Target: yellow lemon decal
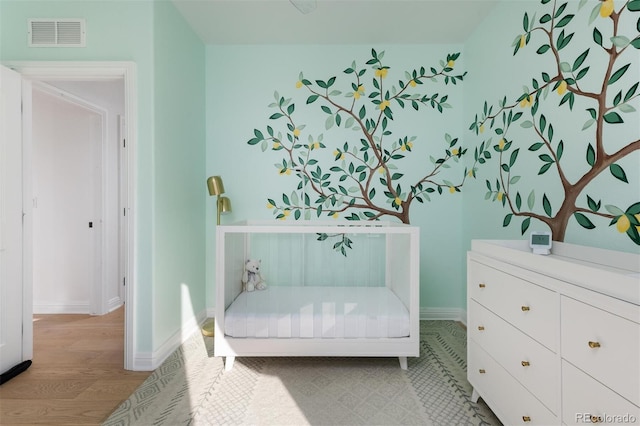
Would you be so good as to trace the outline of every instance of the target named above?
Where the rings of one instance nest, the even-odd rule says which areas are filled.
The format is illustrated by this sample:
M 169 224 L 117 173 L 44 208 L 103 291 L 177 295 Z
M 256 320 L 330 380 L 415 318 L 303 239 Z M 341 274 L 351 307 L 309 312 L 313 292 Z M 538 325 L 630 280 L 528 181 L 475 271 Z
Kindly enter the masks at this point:
M 380 106 L 380 110 L 383 111 L 390 105 L 390 102 L 388 100 L 384 100 L 386 101 L 381 102 Z
M 274 207 L 271 203 L 267 203 L 267 206 L 265 206 L 269 209 L 272 209 Z
M 524 33 L 522 36 L 521 34 L 519 45 L 520 48 L 524 48 L 526 44 L 526 36 Z
M 450 186 L 449 188 L 449 192 L 453 194 L 454 192 L 455 194 L 456 190 L 454 186 Z
M 530 95 L 528 95 L 528 96 L 521 100 L 520 105 L 521 108 L 524 108 L 532 105 L 532 99 Z
M 473 177 L 473 170 L 469 170 L 468 175 L 469 177 Z
M 378 172 L 381 174 L 384 174 L 385 172 L 384 166 L 383 168 L 382 166 L 378 168 Z
M 503 137 L 499 142 L 498 146 L 499 150 L 503 150 L 505 145 L 505 140 Z
M 625 233 L 630 227 L 630 222 L 629 218 L 625 215 L 621 215 L 623 216 L 620 216 L 616 224 L 617 230 L 621 233 Z
M 297 81 L 296 84 L 296 88 L 301 88 L 303 84 L 302 81 Z
M 411 148 L 413 148 L 413 143 L 411 142 L 409 142 L 405 145 L 407 145 Z
M 281 144 L 278 142 L 274 142 L 273 147 L 273 149 L 277 149 L 280 148 Z
M 315 141 L 312 145 L 312 149 L 319 149 L 320 147 L 320 143 L 316 141 L 316 143 Z
M 293 132 L 293 134 L 295 137 L 299 137 L 300 134 L 300 130 L 297 128 L 295 128 Z
M 396 197 L 395 200 L 396 205 L 401 205 L 402 201 L 400 197 Z
M 447 67 L 452 68 L 454 67 L 455 61 L 453 60 L 449 60 L 447 63 Z
M 600 8 L 600 16 L 604 18 L 606 18 L 610 16 L 613 12 L 614 8 L 614 1 L 612 0 L 605 0 L 602 4 Z
M 456 148 L 452 150 L 452 154 L 453 156 L 457 156 L 459 152 L 460 151 Z
M 411 80 L 409 83 L 411 87 L 416 87 L 417 84 L 415 80 Z
M 353 93 L 353 95 L 355 99 L 359 99 L 361 95 L 360 93 L 356 91 L 356 92 Z
M 290 215 L 290 211 L 291 210 L 287 209 L 283 211 L 283 213 L 285 216 L 289 216 Z
M 567 90 L 567 84 L 565 80 L 562 80 L 557 89 L 557 93 L 560 95 L 563 95 Z
M 484 131 L 484 125 L 482 125 L 484 124 L 480 125 L 479 129 L 479 133 L 483 133 Z
M 375 71 L 375 76 L 377 77 L 384 78 L 387 76 L 388 70 L 387 68 L 380 68 Z
M 498 192 L 497 196 L 497 200 L 500 201 L 502 201 L 503 196 L 503 192 Z
M 339 216 L 337 212 L 336 212 L 331 216 L 335 219 L 337 219 Z

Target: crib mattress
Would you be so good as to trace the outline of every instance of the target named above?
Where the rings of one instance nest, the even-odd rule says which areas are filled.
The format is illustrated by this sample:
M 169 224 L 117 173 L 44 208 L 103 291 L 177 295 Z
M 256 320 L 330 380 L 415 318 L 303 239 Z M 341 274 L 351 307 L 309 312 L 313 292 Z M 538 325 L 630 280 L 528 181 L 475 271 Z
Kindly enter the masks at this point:
M 270 286 L 266 290 L 241 293 L 227 309 L 225 313 L 224 324 L 225 335 L 233 337 L 281 338 L 395 338 L 409 336 L 410 326 L 409 312 L 397 296 L 387 287 L 346 287 L 300 286 L 291 287 L 277 286 Z

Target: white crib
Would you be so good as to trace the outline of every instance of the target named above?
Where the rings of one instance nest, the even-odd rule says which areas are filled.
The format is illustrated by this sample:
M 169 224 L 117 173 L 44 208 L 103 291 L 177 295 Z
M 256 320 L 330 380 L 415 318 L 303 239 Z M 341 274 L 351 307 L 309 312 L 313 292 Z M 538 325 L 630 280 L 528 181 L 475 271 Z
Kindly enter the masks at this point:
M 401 368 L 407 369 L 407 357 L 419 355 L 419 229 L 408 225 L 383 222 L 333 221 L 303 221 L 292 224 L 281 221 L 247 221 L 218 227 L 216 237 L 216 294 L 214 355 L 226 357 L 225 368 L 230 371 L 236 356 L 340 356 L 399 357 Z M 245 259 L 261 259 L 261 267 L 268 286 L 265 291 L 242 292 L 242 281 Z M 345 247 L 346 256 L 340 253 L 340 242 L 351 247 Z M 329 237 L 319 242 L 318 237 L 323 234 Z

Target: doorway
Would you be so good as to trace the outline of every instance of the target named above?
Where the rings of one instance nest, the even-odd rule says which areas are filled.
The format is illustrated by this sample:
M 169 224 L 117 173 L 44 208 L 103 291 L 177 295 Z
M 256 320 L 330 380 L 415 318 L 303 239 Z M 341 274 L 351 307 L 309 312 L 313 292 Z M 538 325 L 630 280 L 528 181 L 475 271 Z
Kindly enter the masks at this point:
M 102 102 L 90 103 L 83 95 L 85 91 L 69 82 L 47 84 L 34 81 L 32 93 L 32 112 L 31 116 L 33 236 L 33 298 L 34 314 L 56 314 L 60 313 L 102 315 L 109 312 L 104 296 L 118 293 L 117 266 L 117 244 L 102 244 L 105 236 L 117 234 L 117 224 L 112 224 L 112 216 L 118 212 L 117 197 L 106 197 L 103 190 L 117 185 L 117 164 L 112 164 L 118 157 L 108 154 L 110 145 L 117 145 L 107 126 L 110 117 L 109 110 L 101 106 Z M 58 88 L 68 86 L 71 91 Z M 122 304 L 120 300 L 111 310 Z M 90 83 L 97 86 L 103 83 Z
M 118 300 L 125 302 L 124 369 L 135 370 L 135 294 L 134 289 L 135 263 L 133 257 L 134 238 L 135 232 L 134 211 L 136 120 L 137 114 L 135 64 L 127 62 L 16 62 L 4 64 L 21 74 L 23 79 L 23 132 L 24 136 L 23 155 L 23 192 L 24 226 L 23 237 L 25 242 L 24 257 L 23 284 L 24 288 L 23 351 L 25 358 L 33 354 L 33 333 L 31 321 L 33 313 L 33 286 L 34 248 L 33 244 L 34 220 L 34 183 L 32 179 L 34 162 L 34 150 L 31 142 L 33 137 L 30 120 L 34 107 L 32 102 L 34 87 L 44 82 L 50 85 L 77 85 L 121 80 L 124 93 L 124 113 L 117 117 L 116 133 L 118 134 L 118 146 L 115 151 L 115 157 L 120 160 L 115 179 L 117 210 L 111 222 L 116 223 L 115 242 L 123 256 L 116 256 L 119 292 L 111 298 L 109 294 L 101 294 L 102 305 L 96 308 L 106 312 L 118 306 Z M 100 241 L 100 247 L 104 247 L 107 242 L 106 237 Z M 99 274 L 105 276 L 105 270 L 101 267 Z M 91 220 L 86 220 L 87 229 Z M 104 203 L 104 193 L 100 201 Z

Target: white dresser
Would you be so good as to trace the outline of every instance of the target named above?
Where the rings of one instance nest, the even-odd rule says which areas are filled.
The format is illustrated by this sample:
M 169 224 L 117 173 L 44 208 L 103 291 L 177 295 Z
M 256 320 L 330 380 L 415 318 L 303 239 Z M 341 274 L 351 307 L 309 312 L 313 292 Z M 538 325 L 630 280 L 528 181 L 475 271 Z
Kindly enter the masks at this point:
M 473 400 L 481 396 L 504 424 L 547 425 L 596 423 L 640 425 L 640 255 L 553 242 L 552 255 L 533 255 L 526 241 L 474 240 L 467 257 L 468 379 L 474 388 Z

